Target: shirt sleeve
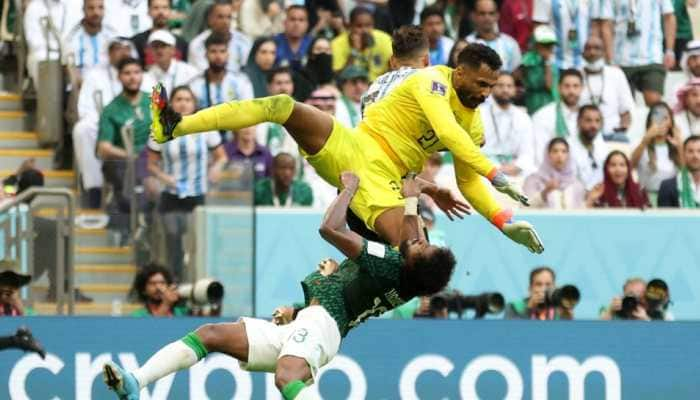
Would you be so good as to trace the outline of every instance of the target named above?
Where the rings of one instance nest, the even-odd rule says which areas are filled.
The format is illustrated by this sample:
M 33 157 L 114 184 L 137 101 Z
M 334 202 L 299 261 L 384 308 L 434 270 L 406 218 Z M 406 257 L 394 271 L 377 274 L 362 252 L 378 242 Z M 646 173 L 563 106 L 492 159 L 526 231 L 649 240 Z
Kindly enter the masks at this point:
M 378 277 L 398 280 L 402 264 L 402 258 L 399 252 L 390 246 L 378 242 L 363 240 L 363 249 L 361 255 L 354 261 L 362 268 L 367 269 L 369 273 L 375 277 Z
M 464 163 L 455 159 L 454 167 L 458 187 L 460 191 L 465 198 L 477 212 L 492 223 L 496 223 L 496 218 L 503 210 L 501 206 L 496 201 L 490 191 L 481 178 L 474 170 Z
M 451 152 L 455 159 L 459 159 L 475 170 L 478 174 L 489 178 L 496 170 L 494 165 L 480 150 L 481 143 L 475 144 L 470 136 L 457 122 L 451 108 L 448 97 L 449 87 L 445 78 L 437 74 L 426 74 L 417 79 L 412 86 L 413 94 L 438 138 Z M 483 126 L 481 135 L 483 139 Z
M 208 149 L 213 149 L 217 147 L 222 144 L 222 141 L 220 133 L 212 131 L 210 132 L 205 133 L 205 139 Z
M 161 153 L 162 151 L 162 145 L 156 142 L 155 141 L 152 137 L 149 137 L 148 141 L 147 142 L 147 148 L 152 151 L 157 153 Z
M 533 15 L 532 17 L 533 21 L 543 23 L 550 23 L 550 17 L 552 5 L 551 4 L 551 0 L 534 0 L 533 9 Z
M 618 102 L 619 106 L 618 113 L 622 113 L 629 112 L 635 107 L 635 102 L 630 89 L 629 84 L 624 74 L 621 69 L 615 68 L 615 80 L 618 86 L 617 91 L 619 98 Z
M 662 0 L 661 3 L 661 13 L 664 15 L 669 14 L 673 14 L 674 12 L 675 11 L 671 0 Z
M 349 42 L 347 34 L 342 34 L 335 38 L 331 43 L 333 58 L 332 66 L 334 71 L 338 71 L 344 68 L 347 62 L 350 51 Z
M 116 129 L 114 124 L 112 123 L 110 115 L 110 109 L 107 107 L 101 115 L 100 114 L 99 125 L 98 142 L 103 141 L 113 143 L 116 133 Z

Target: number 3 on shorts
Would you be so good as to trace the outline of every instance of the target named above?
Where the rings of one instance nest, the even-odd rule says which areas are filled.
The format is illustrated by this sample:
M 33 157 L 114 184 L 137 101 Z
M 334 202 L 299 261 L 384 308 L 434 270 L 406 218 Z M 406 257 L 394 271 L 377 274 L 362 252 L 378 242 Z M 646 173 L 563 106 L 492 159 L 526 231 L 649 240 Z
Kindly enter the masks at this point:
M 292 338 L 295 342 L 299 343 L 303 343 L 308 335 L 308 331 L 304 328 L 300 328 L 293 333 Z

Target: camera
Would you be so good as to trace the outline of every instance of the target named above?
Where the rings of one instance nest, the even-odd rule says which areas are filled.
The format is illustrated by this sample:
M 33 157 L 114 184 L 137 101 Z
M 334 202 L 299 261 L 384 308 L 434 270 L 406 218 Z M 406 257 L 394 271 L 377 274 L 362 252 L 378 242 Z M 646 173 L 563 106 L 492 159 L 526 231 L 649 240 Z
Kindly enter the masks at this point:
M 621 319 L 633 319 L 633 313 L 637 308 L 640 303 L 640 299 L 635 296 L 631 295 L 626 295 L 622 300 L 621 309 L 615 314 Z
M 580 292 L 576 286 L 572 285 L 565 285 L 552 290 L 548 290 L 545 294 L 543 305 L 545 307 L 562 307 L 571 311 L 577 305 L 580 299 Z
M 434 306 L 438 309 L 447 307 L 448 311 L 457 313 L 460 319 L 466 310 L 474 310 L 475 314 L 474 318 L 477 319 L 483 318 L 486 314 L 498 314 L 503 310 L 505 303 L 504 298 L 500 293 L 494 292 L 487 292 L 477 295 L 464 295 L 460 292 L 455 290 L 453 291 L 438 293 L 431 298 L 431 314 Z
M 177 287 L 177 291 L 181 299 L 189 301 L 194 304 L 200 305 L 211 304 L 219 304 L 223 298 L 224 294 L 224 287 L 220 282 L 210 278 L 204 278 L 192 283 L 187 283 L 181 284 Z

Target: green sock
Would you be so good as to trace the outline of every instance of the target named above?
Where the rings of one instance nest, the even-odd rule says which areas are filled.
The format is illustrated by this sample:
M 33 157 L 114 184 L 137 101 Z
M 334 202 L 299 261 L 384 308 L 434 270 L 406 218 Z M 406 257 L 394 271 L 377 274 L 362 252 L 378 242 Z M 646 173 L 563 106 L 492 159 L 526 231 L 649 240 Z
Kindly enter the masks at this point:
M 296 398 L 296 396 L 307 386 L 300 380 L 295 380 L 290 382 L 282 388 L 282 395 L 285 400 L 292 400 Z
M 273 122 L 281 125 L 285 123 L 293 111 L 295 102 L 293 98 L 287 95 L 276 95 L 256 99 L 227 102 L 204 109 L 192 115 L 184 116 L 173 132 L 174 136 L 178 137 L 189 134 L 208 131 L 225 130 L 235 131 L 265 122 Z
M 197 359 L 200 360 L 204 358 L 209 353 L 199 337 L 197 336 L 195 332 L 189 332 L 184 338 L 183 337 L 181 341 L 194 351 L 197 356 Z

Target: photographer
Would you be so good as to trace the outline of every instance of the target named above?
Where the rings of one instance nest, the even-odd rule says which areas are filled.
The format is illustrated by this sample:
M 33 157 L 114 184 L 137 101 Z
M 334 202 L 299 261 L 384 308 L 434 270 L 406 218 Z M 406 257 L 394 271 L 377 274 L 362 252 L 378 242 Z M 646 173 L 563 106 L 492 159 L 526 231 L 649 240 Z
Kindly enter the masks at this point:
M 607 307 L 601 307 L 600 316 L 600 320 L 642 320 L 646 321 L 655 320 L 673 320 L 673 317 L 667 309 L 669 302 L 669 293 L 668 288 L 665 282 L 659 279 L 654 279 L 647 284 L 646 281 L 640 278 L 629 278 L 623 286 L 623 296 L 618 296 L 613 298 Z
M 134 279 L 131 292 L 145 307 L 136 310 L 130 315 L 136 317 L 146 317 L 148 316 L 159 317 L 186 316 L 190 314 L 188 308 L 178 305 L 180 301 L 180 297 L 173 282 L 173 279 L 170 271 L 162 266 L 154 264 L 151 264 L 146 266 L 138 272 Z
M 555 273 L 550 267 L 539 267 L 532 270 L 530 274 L 529 296 L 521 300 L 509 303 L 506 308 L 505 319 L 521 319 L 554 320 L 563 319 L 570 320 L 574 319 L 573 309 L 578 301 L 578 291 L 575 287 L 568 285 L 562 288 L 574 291 L 572 298 L 568 301 L 557 299 L 556 293 L 561 291 L 555 289 Z

